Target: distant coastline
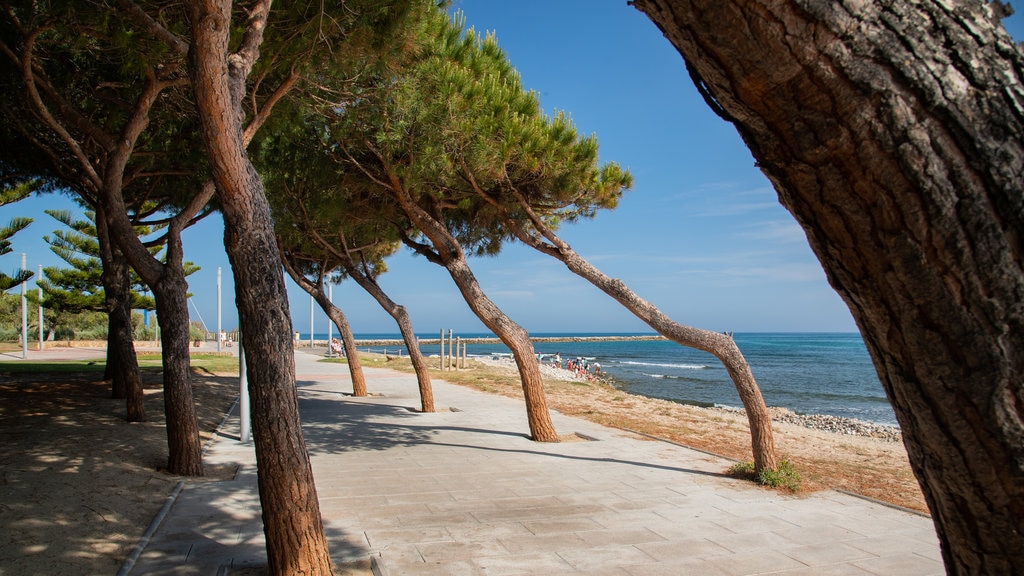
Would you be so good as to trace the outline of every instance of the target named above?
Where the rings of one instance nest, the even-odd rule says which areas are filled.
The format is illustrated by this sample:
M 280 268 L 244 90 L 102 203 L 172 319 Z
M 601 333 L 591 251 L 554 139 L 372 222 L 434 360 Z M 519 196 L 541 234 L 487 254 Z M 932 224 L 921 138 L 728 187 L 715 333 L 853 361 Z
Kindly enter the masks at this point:
M 659 335 L 621 335 L 599 336 L 581 336 L 565 335 L 563 336 L 541 336 L 531 337 L 530 340 L 535 343 L 582 342 L 616 342 L 639 341 L 651 341 L 668 340 L 664 337 Z M 401 339 L 387 338 L 389 339 L 356 339 L 354 343 L 358 346 L 404 346 L 405 342 Z M 502 344 L 501 340 L 496 337 L 482 337 L 472 336 L 464 337 L 455 335 L 461 342 L 469 344 Z M 419 345 L 440 344 L 441 340 L 437 338 L 418 338 Z M 316 342 L 326 342 L 326 340 L 316 340 Z

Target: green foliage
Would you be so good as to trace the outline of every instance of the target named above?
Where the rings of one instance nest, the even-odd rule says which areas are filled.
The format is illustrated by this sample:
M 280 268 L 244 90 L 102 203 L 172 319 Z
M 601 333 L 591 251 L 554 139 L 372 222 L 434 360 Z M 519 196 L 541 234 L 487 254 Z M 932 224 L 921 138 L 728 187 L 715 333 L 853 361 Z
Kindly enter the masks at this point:
M 445 225 L 468 253 L 492 256 L 519 229 L 534 234 L 530 211 L 550 229 L 561 223 L 594 216 L 599 208 L 613 208 L 621 194 L 632 185 L 629 173 L 614 163 L 599 165 L 596 137 L 578 135 L 570 117 L 562 111 L 549 116 L 542 113 L 536 92 L 524 90 L 520 78 L 491 33 L 481 36 L 474 29 L 465 30 L 461 15 L 452 20 L 439 9 L 422 20 L 417 48 L 391 75 L 379 75 L 361 89 L 359 99 L 341 108 L 331 130 L 331 150 L 342 164 L 339 178 L 349 199 L 362 195 L 364 204 L 400 225 L 394 216 L 408 209 L 379 201 L 383 191 L 396 198 L 407 193 L 420 208 Z
M 30 225 L 33 219 L 25 217 L 16 217 L 11 219 L 7 225 L 0 227 L 0 256 L 11 253 L 12 249 L 10 238 Z M 35 186 L 33 182 L 20 181 L 13 184 L 5 185 L 0 189 L 0 205 L 4 205 L 18 201 L 30 195 Z M 0 291 L 4 291 L 23 283 L 32 277 L 33 273 L 29 271 L 18 269 L 10 275 L 0 273 Z

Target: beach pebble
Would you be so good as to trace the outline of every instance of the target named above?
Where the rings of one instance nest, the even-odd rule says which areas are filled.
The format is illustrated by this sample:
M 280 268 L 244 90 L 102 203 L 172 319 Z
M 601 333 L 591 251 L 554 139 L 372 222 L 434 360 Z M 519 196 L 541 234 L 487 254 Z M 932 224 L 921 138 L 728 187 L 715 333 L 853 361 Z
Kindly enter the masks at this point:
M 898 427 L 878 424 L 845 417 L 819 414 L 798 414 L 786 408 L 770 407 L 769 411 L 774 422 L 783 422 L 802 426 L 807 428 L 845 435 L 870 437 L 882 439 L 891 442 L 902 442 L 902 433 Z M 743 409 L 730 407 L 715 407 L 722 410 L 742 413 Z

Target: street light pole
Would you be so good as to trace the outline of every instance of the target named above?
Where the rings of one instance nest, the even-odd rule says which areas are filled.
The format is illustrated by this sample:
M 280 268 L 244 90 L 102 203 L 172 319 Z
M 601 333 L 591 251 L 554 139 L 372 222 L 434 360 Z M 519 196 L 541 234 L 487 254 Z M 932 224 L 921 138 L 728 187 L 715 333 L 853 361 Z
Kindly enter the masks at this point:
M 22 323 L 22 358 L 27 360 L 28 344 L 28 334 L 27 309 L 26 282 L 21 282 L 21 301 Z M 27 270 L 27 257 L 26 253 L 21 253 L 21 269 L 23 272 Z
M 43 351 L 44 347 L 44 337 L 43 326 L 44 322 L 43 301 L 43 289 L 40 283 L 42 280 L 42 273 L 43 269 L 42 265 L 38 265 L 38 276 L 37 280 L 39 304 L 38 311 L 38 321 L 39 343 L 39 351 Z

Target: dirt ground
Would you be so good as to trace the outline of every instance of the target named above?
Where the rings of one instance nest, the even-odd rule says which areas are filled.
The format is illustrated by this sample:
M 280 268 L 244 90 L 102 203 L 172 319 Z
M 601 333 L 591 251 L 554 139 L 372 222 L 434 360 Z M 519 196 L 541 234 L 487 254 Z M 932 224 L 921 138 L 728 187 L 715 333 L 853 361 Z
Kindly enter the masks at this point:
M 116 574 L 181 478 L 160 471 L 166 466 L 167 451 L 160 372 L 143 371 L 147 423 L 126 423 L 124 401 L 110 398 L 110 384 L 101 381 L 102 371 L 61 373 L 11 374 L 0 365 L 0 549 L 0 576 Z M 237 378 L 205 375 L 192 379 L 198 417 L 204 441 L 210 438 L 237 397 Z
M 21 375 L 5 372 L 0 362 L 0 576 L 58 574 L 116 574 L 180 479 L 162 472 L 167 453 L 159 370 L 143 372 L 149 422 L 130 424 L 124 421 L 124 401 L 111 399 L 109 384 L 101 381 L 102 371 Z M 838 488 L 918 510 L 925 510 L 924 500 L 911 473 L 902 444 L 877 439 L 833 434 L 778 422 L 775 427 L 775 443 L 780 456 L 792 462 L 802 476 L 802 491 Z M 750 438 L 742 415 L 632 396 L 600 383 L 547 381 L 550 407 L 562 412 L 651 435 L 740 460 L 750 460 Z M 237 378 L 226 375 L 195 374 L 193 384 L 202 435 L 209 439 L 237 397 Z M 513 373 L 478 365 L 474 370 L 451 373 L 435 372 L 433 376 L 490 392 L 516 396 L 522 394 Z M 363 363 L 407 370 L 409 366 L 368 356 Z

